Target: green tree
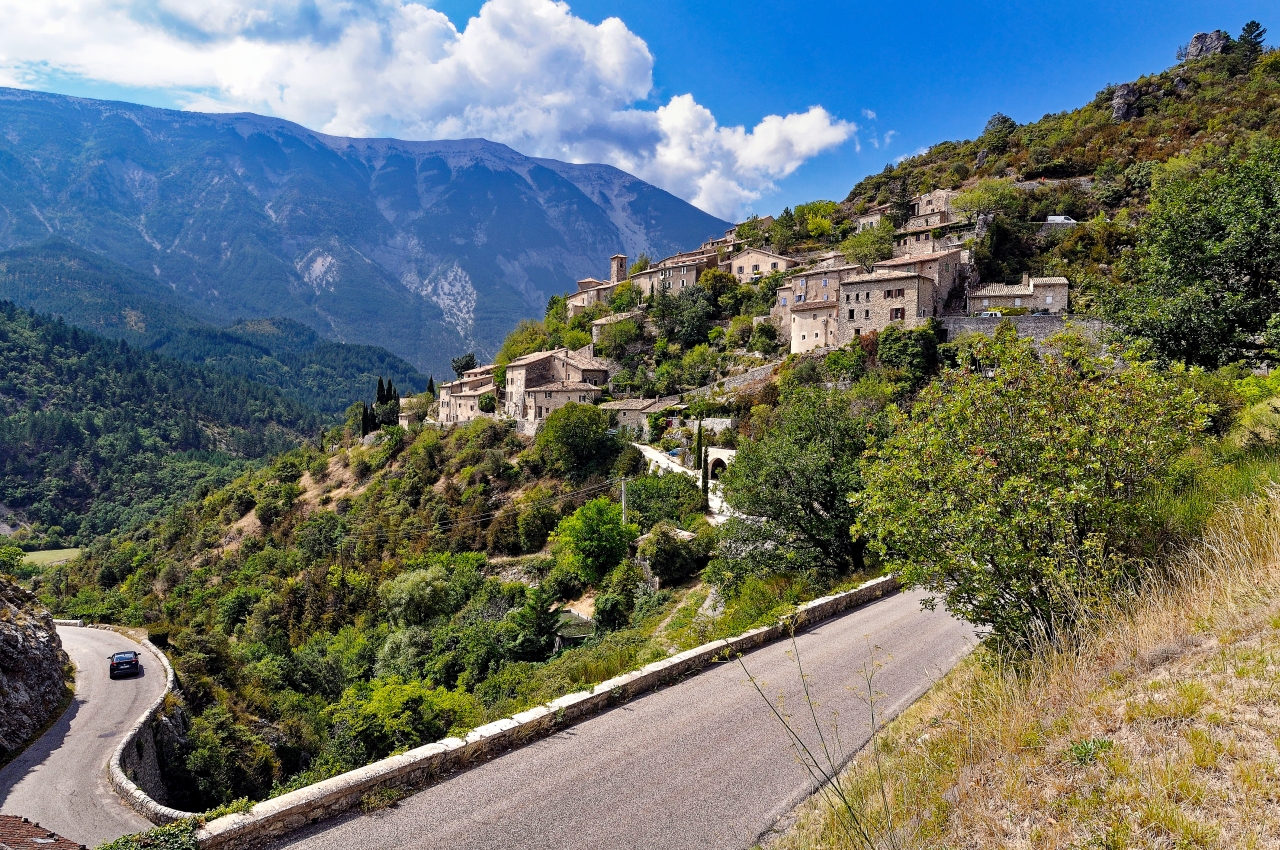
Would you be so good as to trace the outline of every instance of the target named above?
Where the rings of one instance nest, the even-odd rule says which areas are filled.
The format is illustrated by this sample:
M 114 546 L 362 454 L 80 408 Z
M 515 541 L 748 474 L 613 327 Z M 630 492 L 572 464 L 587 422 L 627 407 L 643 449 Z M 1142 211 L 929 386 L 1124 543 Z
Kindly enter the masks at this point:
M 511 649 L 512 657 L 518 660 L 531 661 L 541 661 L 550 656 L 555 647 L 556 633 L 559 623 L 560 611 L 546 591 L 540 586 L 527 590 L 525 604 L 511 614 L 511 620 L 517 628 L 517 635 Z
M 1267 31 L 1257 20 L 1252 20 L 1245 24 L 1235 45 L 1233 52 L 1240 56 L 1244 61 L 1246 68 L 1250 68 L 1262 57 L 1264 50 L 1264 38 Z
M 633 276 L 648 269 L 652 263 L 650 257 L 646 254 L 642 252 L 630 266 L 628 270 L 628 275 Z
M 493 414 L 497 408 L 496 396 L 492 393 L 487 392 L 481 394 L 478 398 L 477 402 L 478 408 L 481 412 Z
M 610 358 L 621 359 L 625 354 L 628 346 L 640 339 L 641 333 L 639 324 L 631 319 L 625 319 L 605 325 L 600 331 L 598 347 L 603 355 Z
M 1133 333 L 1151 339 L 1161 356 L 1211 368 L 1241 360 L 1277 362 L 1280 332 L 1261 339 L 1268 328 L 1280 331 L 1280 192 L 1280 142 L 1258 142 L 1243 159 L 1229 158 L 1217 169 L 1197 173 L 1175 172 L 1154 183 L 1148 218 L 1140 230 L 1138 250 L 1140 265 L 1136 281 L 1118 290 L 1103 305 L 1110 318 Z
M 758 436 L 740 442 L 736 458 L 720 478 L 723 498 L 739 514 L 724 525 L 719 550 L 708 577 L 731 590 L 749 575 L 781 571 L 810 571 L 827 576 L 863 570 L 865 543 L 848 532 L 857 516 L 848 496 L 862 488 L 859 460 L 871 429 L 878 417 L 880 401 L 856 391 L 843 392 L 800 386 L 786 390 L 774 415 L 771 426 Z
M 893 257 L 894 229 L 892 222 L 883 217 L 876 226 L 858 231 L 845 239 L 839 247 L 848 262 L 860 265 L 867 271 L 871 271 L 875 263 Z
M 469 352 L 451 360 L 451 367 L 459 379 L 465 372 L 477 367 L 478 363 L 476 356 L 474 352 Z
M 623 524 L 621 506 L 607 497 L 599 497 L 588 502 L 560 522 L 553 536 L 559 562 L 571 568 L 588 583 L 597 583 L 627 556 L 630 544 L 639 536 L 638 527 L 633 523 Z
M 1080 338 L 1058 337 L 1041 360 L 1032 341 L 1018 338 L 1013 325 L 1005 323 L 991 340 L 979 340 L 963 367 L 947 371 L 921 393 L 909 416 L 900 417 L 891 436 L 871 449 L 864 472 L 865 488 L 850 490 L 856 517 L 853 533 L 864 536 L 909 586 L 924 588 L 944 600 L 948 609 L 1015 645 L 1068 627 L 1082 603 L 1105 597 L 1127 579 L 1153 522 L 1143 499 L 1168 475 L 1169 465 L 1203 425 L 1208 411 L 1194 395 L 1147 363 L 1132 363 L 1126 368 L 1094 352 Z
M 4 545 L 0 547 L 0 573 L 12 575 L 18 575 L 20 571 L 25 558 L 25 553 L 21 548 L 11 545 Z
M 934 372 L 938 364 L 938 325 L 932 319 L 919 328 L 907 329 L 893 323 L 878 335 L 876 350 L 877 359 L 881 365 L 899 371 L 913 387 L 919 386 Z
M 979 140 L 979 144 L 994 153 L 1003 153 L 1009 146 L 1009 141 L 1018 128 L 1018 123 L 1008 116 L 998 112 L 989 119 Z
M 571 478 L 580 479 L 611 465 L 619 449 L 618 440 L 611 434 L 608 412 L 592 405 L 571 402 L 551 413 L 538 431 L 535 444 L 539 452 L 549 465 Z
M 741 240 L 747 247 L 762 248 L 768 237 L 768 232 L 762 225 L 759 215 L 752 215 L 745 221 L 737 225 L 735 229 L 735 238 Z
M 1011 180 L 999 179 L 984 179 L 969 189 L 960 192 L 951 200 L 951 208 L 957 215 L 968 217 L 992 215 L 1014 215 L 1022 201 L 1018 190 Z

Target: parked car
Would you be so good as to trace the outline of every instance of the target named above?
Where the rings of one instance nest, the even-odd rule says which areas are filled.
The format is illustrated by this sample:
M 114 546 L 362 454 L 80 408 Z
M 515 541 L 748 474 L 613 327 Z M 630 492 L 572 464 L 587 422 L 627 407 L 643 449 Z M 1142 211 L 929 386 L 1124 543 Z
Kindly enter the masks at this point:
M 110 664 L 109 676 L 112 680 L 119 675 L 132 674 L 136 675 L 141 672 L 139 653 L 135 651 L 122 651 L 108 656 Z

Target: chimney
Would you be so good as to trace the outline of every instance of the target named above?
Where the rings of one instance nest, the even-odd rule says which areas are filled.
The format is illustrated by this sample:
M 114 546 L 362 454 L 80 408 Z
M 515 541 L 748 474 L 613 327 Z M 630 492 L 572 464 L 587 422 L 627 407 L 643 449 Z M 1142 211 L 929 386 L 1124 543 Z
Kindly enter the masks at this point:
M 609 282 L 615 284 L 624 281 L 627 277 L 627 256 L 619 254 L 611 257 L 611 264 Z
M 1029 273 L 1023 273 L 1022 278 L 1022 284 L 1024 287 L 1030 285 L 1030 278 Z

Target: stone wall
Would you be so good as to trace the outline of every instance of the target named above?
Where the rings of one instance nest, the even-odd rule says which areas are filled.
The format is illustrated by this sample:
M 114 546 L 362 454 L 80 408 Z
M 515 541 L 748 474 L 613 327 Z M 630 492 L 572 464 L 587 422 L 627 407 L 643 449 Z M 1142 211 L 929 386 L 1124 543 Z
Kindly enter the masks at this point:
M 981 333 L 990 337 L 1002 321 L 1012 321 L 1020 336 L 1033 338 L 1038 344 L 1043 344 L 1048 338 L 1067 329 L 1068 325 L 1079 328 L 1087 335 L 1096 338 L 1100 337 L 1105 326 L 1100 320 L 1049 315 L 1029 315 L 994 317 L 949 316 L 938 319 L 946 332 L 948 340 L 954 340 L 965 333 Z
M 194 813 L 177 810 L 164 805 L 161 799 L 167 799 L 156 755 L 157 727 L 167 721 L 163 718 L 157 719 L 170 693 L 177 689 L 176 676 L 166 656 L 148 640 L 142 640 L 141 645 L 159 660 L 166 672 L 166 690 L 137 720 L 113 753 L 108 766 L 110 784 L 117 793 L 130 807 L 154 824 L 166 824 L 183 818 L 192 817 Z
M 596 685 L 592 690 L 569 694 L 551 702 L 474 729 L 465 739 L 451 738 L 430 744 L 255 805 L 251 811 L 217 818 L 198 831 L 197 840 L 205 850 L 263 847 L 282 834 L 358 807 L 366 795 L 384 789 L 417 790 L 451 773 L 538 739 L 696 671 L 714 661 L 744 653 L 787 635 L 792 626 L 801 629 L 898 590 L 898 579 L 888 575 L 853 590 L 824 597 L 799 606 L 791 621 L 753 630 L 730 639 L 714 641 Z

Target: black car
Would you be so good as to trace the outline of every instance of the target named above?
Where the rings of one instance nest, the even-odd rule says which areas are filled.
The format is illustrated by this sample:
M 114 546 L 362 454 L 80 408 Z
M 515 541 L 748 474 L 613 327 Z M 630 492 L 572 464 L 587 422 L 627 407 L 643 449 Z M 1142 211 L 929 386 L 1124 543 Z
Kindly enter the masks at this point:
M 139 653 L 135 651 L 125 651 L 112 654 L 108 658 L 110 662 L 109 676 L 113 679 L 118 675 L 131 674 L 138 674 L 141 670 Z

